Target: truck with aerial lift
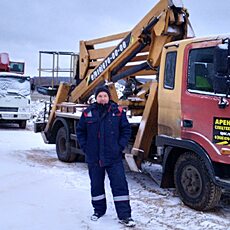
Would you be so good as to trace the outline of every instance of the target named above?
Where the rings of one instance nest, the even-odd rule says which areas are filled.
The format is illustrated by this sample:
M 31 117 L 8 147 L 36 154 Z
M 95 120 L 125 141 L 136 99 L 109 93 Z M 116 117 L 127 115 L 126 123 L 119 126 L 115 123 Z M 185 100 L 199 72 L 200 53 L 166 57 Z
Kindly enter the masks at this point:
M 49 144 L 56 144 L 57 155 L 60 160 L 66 162 L 78 161 L 84 154 L 80 148 L 76 136 L 76 127 L 82 112 L 92 100 L 95 88 L 101 85 L 107 85 L 110 91 L 112 99 L 125 109 L 132 128 L 132 136 L 124 154 L 127 164 L 132 171 L 141 171 L 142 163 L 148 161 L 162 166 L 162 176 L 160 186 L 164 188 L 171 188 L 175 187 L 181 200 L 188 206 L 194 209 L 203 211 L 212 209 L 218 204 L 223 190 L 230 191 L 230 109 L 229 105 L 230 75 L 230 36 L 224 35 L 195 38 L 189 19 L 189 14 L 181 1 L 165 0 L 160 0 L 149 12 L 131 31 L 92 40 L 80 41 L 79 54 L 75 55 L 73 72 L 75 79 L 75 84 L 61 83 L 58 88 L 48 118 L 41 122 L 35 123 L 35 131 L 41 131 L 44 141 Z M 118 83 L 123 85 L 123 95 L 119 96 L 117 88 Z M 107 44 L 112 41 L 118 45 L 101 48 L 103 44 Z M 45 92 L 49 96 L 49 87 Z
M 30 107 L 31 98 L 30 95 L 30 77 L 25 75 L 24 76 L 25 63 L 21 62 L 11 61 L 8 53 L 0 53 L 0 123 L 17 123 L 21 129 L 25 129 L 27 121 L 31 118 Z

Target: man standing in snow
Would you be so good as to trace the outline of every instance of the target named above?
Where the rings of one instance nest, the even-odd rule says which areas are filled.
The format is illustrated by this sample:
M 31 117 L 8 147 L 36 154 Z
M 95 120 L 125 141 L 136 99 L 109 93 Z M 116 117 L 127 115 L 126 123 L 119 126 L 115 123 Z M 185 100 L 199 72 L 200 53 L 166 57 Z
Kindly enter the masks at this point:
M 107 172 L 109 178 L 115 206 L 119 222 L 127 226 L 131 227 L 135 226 L 135 223 L 131 217 L 131 209 L 129 199 L 129 192 L 122 160 L 122 152 L 127 144 L 130 137 L 131 130 L 125 112 L 114 102 L 110 100 L 110 91 L 104 86 L 97 88 L 95 94 L 96 102 L 91 105 L 83 112 L 77 127 L 77 138 L 80 145 L 85 154 L 86 161 L 88 164 L 89 174 L 91 182 L 91 188 L 92 204 L 94 208 L 94 213 L 90 219 L 95 221 L 106 213 L 106 199 L 104 186 L 105 172 Z

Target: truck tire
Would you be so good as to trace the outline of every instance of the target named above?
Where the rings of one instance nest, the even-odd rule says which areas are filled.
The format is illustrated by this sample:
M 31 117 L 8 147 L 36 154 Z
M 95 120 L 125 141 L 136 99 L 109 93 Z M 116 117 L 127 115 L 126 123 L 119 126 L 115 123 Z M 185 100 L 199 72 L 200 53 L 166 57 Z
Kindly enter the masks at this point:
M 61 161 L 70 163 L 76 161 L 77 157 L 77 155 L 73 153 L 71 153 L 71 149 L 70 142 L 68 138 L 68 133 L 65 127 L 61 127 L 58 131 L 57 133 L 56 140 L 56 150 L 58 158 Z
M 219 201 L 221 196 L 221 188 L 214 184 L 203 161 L 199 156 L 192 152 L 186 152 L 179 157 L 176 163 L 174 171 L 174 180 L 177 192 L 182 201 L 188 206 L 196 210 L 203 211 L 211 209 L 215 207 Z
M 26 128 L 26 120 L 21 120 L 23 121 L 19 121 L 19 128 L 24 129 Z

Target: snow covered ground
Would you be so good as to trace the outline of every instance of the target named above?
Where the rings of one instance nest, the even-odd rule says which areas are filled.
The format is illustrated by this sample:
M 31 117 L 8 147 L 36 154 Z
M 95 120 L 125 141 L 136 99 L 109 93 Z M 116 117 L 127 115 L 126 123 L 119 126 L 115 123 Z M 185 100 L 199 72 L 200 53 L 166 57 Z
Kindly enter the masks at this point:
M 90 219 L 92 212 L 90 197 L 90 187 L 86 163 L 75 163 L 69 164 L 58 161 L 56 154 L 54 145 L 44 145 L 41 135 L 33 132 L 33 125 L 31 121 L 26 130 L 21 130 L 15 125 L 6 125 L 0 124 L 0 147 L 1 145 L 0 157 L 0 230 L 69 230 L 78 229 L 99 230 L 109 229 L 113 230 L 128 229 L 118 223 L 114 207 L 108 179 L 106 179 L 106 185 L 108 209 L 106 215 L 96 222 L 92 222 Z M 127 168 L 127 179 L 129 184 L 133 217 L 138 224 L 134 229 L 146 230 L 155 229 L 164 230 L 175 229 L 179 230 L 186 229 L 191 229 L 195 230 L 208 229 L 230 229 L 230 194 L 225 193 L 218 207 L 214 210 L 210 212 L 198 212 L 187 207 L 178 198 L 174 189 L 161 189 L 157 184 L 157 179 L 153 180 L 149 175 L 130 172 Z M 152 175 L 157 177 L 159 171 L 153 172 Z

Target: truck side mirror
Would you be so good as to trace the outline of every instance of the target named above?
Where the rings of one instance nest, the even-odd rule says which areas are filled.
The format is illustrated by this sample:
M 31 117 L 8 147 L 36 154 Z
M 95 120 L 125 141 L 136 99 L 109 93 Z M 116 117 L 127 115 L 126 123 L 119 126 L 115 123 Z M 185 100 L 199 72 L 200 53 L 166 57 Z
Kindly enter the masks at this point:
M 228 82 L 228 77 L 225 75 L 217 75 L 214 77 L 213 84 L 213 88 L 215 93 L 223 94 L 227 94 L 229 85 Z
M 226 44 L 222 44 L 215 47 L 214 54 L 214 75 L 213 84 L 214 92 L 217 93 L 227 94 L 229 90 L 229 84 L 226 84 L 229 82 L 230 64 L 230 60 L 228 56 L 229 52 L 229 43 L 224 43 Z
M 217 46 L 216 45 L 214 52 L 214 68 L 215 74 L 226 75 L 227 75 L 228 71 L 228 44 L 222 44 Z

